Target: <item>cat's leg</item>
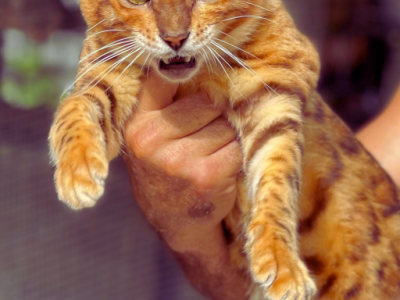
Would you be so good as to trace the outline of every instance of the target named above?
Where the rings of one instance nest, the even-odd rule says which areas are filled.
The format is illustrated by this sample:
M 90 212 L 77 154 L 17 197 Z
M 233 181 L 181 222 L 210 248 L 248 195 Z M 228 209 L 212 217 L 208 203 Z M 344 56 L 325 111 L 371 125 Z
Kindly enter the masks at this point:
M 109 88 L 111 84 L 120 73 L 114 72 L 101 80 L 94 86 L 87 86 L 95 78 L 89 76 L 79 84 L 74 94 L 63 101 L 56 112 L 49 138 L 52 161 L 56 165 L 55 178 L 56 188 L 59 198 L 73 208 L 77 209 L 93 206 L 103 193 L 105 180 L 108 172 L 108 162 L 118 155 L 122 139 L 121 131 L 125 120 L 131 114 L 138 87 L 132 87 L 129 94 L 125 91 L 130 89 L 125 87 L 124 94 L 118 95 L 118 88 Z M 135 81 L 130 78 L 130 85 Z
M 302 148 L 303 143 L 301 102 L 296 96 L 282 95 L 265 95 L 259 99 L 255 99 L 251 105 L 239 105 L 235 112 L 229 116 L 233 124 L 238 128 L 241 138 L 245 160 L 244 165 L 248 190 L 252 207 L 249 220 L 245 226 L 247 236 L 246 251 L 249 258 L 251 272 L 255 281 L 262 286 L 266 299 L 275 300 L 281 299 L 290 300 L 310 300 L 316 292 L 316 287 L 299 255 L 297 240 L 299 185 L 301 180 Z

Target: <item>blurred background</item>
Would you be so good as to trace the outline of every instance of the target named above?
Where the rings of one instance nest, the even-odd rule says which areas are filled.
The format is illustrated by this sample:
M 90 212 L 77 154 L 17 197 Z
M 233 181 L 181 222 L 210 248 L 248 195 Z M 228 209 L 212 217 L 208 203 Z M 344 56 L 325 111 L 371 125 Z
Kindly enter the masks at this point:
M 95 208 L 78 212 L 72 211 L 57 200 L 53 184 L 53 170 L 49 164 L 47 137 L 53 113 L 65 88 L 73 82 L 86 27 L 79 10 L 76 0 L 1 0 L 0 19 L 0 272 L 0 299 L 15 300 L 129 299 L 144 300 L 198 300 L 205 299 L 192 289 L 166 248 L 147 224 L 133 198 L 127 172 L 120 158 L 112 162 L 105 195 Z M 325 99 L 353 130 L 357 130 L 382 110 L 400 82 L 400 0 L 284 0 L 301 30 L 311 38 L 321 53 L 322 73 L 319 88 Z

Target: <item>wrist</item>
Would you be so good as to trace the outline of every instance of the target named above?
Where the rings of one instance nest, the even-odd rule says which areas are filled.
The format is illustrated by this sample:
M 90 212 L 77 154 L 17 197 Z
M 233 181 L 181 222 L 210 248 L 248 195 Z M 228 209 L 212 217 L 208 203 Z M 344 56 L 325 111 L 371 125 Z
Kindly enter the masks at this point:
M 171 249 L 174 255 L 181 265 L 186 275 L 193 285 L 197 289 L 208 298 L 218 300 L 222 299 L 227 300 L 242 300 L 247 299 L 247 293 L 250 287 L 249 278 L 236 267 L 232 262 L 230 258 L 229 248 L 226 242 L 221 225 L 208 232 L 204 231 L 197 243 L 184 243 L 179 245 L 178 250 Z M 187 241 L 192 241 L 192 239 L 187 239 Z
M 175 230 L 165 231 L 161 234 L 168 245 L 174 252 L 181 253 L 191 252 L 202 253 L 211 253 L 213 249 L 218 248 L 225 244 L 225 239 L 222 232 L 222 224 L 207 224 L 200 224 L 185 226 Z

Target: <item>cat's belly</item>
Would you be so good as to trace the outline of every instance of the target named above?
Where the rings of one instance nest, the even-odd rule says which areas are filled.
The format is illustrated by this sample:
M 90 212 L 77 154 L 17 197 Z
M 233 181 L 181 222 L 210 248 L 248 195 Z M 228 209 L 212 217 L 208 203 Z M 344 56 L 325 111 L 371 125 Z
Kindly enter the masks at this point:
M 398 258 L 400 250 L 400 238 L 397 232 L 400 227 L 400 217 L 397 213 L 389 216 L 390 207 L 396 204 L 398 191 L 389 177 L 359 143 L 356 150 L 346 152 L 336 146 L 338 142 L 334 134 L 329 137 L 331 144 L 325 147 L 317 146 L 318 134 L 327 133 L 328 128 L 323 130 L 311 121 L 306 121 L 306 139 L 303 163 L 303 174 L 299 207 L 299 221 L 298 225 L 300 254 L 315 280 L 319 291 L 315 299 L 322 300 L 350 299 L 365 300 L 385 299 L 390 300 L 400 299 L 400 263 Z M 242 174 L 238 179 L 238 195 L 236 207 L 225 220 L 226 226 L 233 235 L 230 246 L 232 261 L 239 269 L 248 274 L 249 267 L 245 252 L 245 240 L 243 227 L 250 219 L 252 202 L 245 187 L 245 178 Z M 260 300 L 264 299 L 259 285 L 252 285 L 251 300 Z M 353 297 L 346 299 L 346 294 Z

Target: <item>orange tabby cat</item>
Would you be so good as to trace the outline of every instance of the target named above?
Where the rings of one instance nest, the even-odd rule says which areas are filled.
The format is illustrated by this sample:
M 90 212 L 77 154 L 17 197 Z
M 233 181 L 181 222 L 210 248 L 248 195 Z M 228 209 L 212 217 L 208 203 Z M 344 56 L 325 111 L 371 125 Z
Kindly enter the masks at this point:
M 125 122 L 134 114 L 142 79 L 150 68 L 166 80 L 180 83 L 179 96 L 205 91 L 229 120 L 239 136 L 244 154 L 243 177 L 238 179 L 239 193 L 237 205 L 225 222 L 234 237 L 231 247 L 232 262 L 250 275 L 255 283 L 250 292 L 250 299 L 290 300 L 329 299 L 400 299 L 400 291 L 400 203 L 398 190 L 389 177 L 356 140 L 348 128 L 323 102 L 315 91 L 319 70 L 318 57 L 312 45 L 296 28 L 280 0 L 81 0 L 81 9 L 90 28 L 85 41 L 74 91 L 59 107 L 49 136 L 52 158 L 57 168 L 55 178 L 59 198 L 75 209 L 93 206 L 103 193 L 109 162 L 120 152 Z M 247 260 L 241 254 L 244 248 Z

